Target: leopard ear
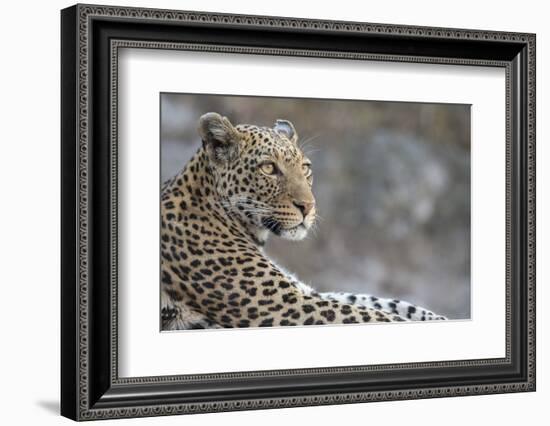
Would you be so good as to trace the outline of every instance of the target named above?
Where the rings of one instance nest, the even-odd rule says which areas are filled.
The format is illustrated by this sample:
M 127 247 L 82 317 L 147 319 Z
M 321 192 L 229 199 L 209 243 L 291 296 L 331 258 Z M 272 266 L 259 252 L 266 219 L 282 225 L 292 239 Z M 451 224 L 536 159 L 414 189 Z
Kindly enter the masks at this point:
M 240 134 L 226 117 L 214 112 L 209 112 L 200 117 L 198 129 L 200 135 L 202 139 L 203 147 L 209 155 L 210 159 L 216 163 L 230 162 L 234 159 L 238 157 L 239 149 Z
M 278 134 L 284 136 L 294 143 L 297 143 L 298 137 L 295 129 L 293 125 L 290 121 L 287 120 L 277 119 L 273 128 Z

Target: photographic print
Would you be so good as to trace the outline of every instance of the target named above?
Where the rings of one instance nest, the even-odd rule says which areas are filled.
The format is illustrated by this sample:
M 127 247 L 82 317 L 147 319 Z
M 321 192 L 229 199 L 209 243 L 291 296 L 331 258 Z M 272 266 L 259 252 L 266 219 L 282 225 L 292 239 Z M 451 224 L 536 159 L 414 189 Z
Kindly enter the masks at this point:
M 160 213 L 161 330 L 293 326 L 455 320 L 470 319 L 470 105 L 457 104 L 289 98 L 169 93 L 160 93 L 161 200 Z
M 75 420 L 138 417 L 536 391 L 535 300 L 535 246 L 536 34 L 528 33 L 246 15 L 77 4 L 61 12 L 61 414 Z M 377 350 L 364 350 L 369 343 L 376 342 Z

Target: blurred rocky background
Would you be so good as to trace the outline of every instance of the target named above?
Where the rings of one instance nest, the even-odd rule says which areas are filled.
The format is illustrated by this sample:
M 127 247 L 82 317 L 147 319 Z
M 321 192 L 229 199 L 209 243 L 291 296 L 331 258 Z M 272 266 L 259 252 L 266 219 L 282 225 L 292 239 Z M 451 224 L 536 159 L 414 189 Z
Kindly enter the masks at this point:
M 247 123 L 271 127 L 278 117 L 292 121 L 313 164 L 314 190 L 321 218 L 318 230 L 304 241 L 293 242 L 271 238 L 265 250 L 285 268 L 320 291 L 349 291 L 407 300 L 454 319 L 470 318 L 470 109 L 468 105 L 326 100 L 175 94 L 163 93 L 161 97 L 161 172 L 163 181 L 180 171 L 201 144 L 196 130 L 199 117 L 210 110 L 228 117 L 233 124 Z

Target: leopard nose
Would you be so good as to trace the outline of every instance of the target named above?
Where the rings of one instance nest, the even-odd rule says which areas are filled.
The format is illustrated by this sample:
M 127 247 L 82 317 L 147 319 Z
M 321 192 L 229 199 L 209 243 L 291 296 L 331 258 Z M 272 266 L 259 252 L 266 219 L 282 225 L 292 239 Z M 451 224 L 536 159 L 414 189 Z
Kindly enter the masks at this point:
M 314 208 L 315 204 L 314 202 L 296 201 L 292 202 L 301 212 L 304 217 L 306 217 L 313 208 Z

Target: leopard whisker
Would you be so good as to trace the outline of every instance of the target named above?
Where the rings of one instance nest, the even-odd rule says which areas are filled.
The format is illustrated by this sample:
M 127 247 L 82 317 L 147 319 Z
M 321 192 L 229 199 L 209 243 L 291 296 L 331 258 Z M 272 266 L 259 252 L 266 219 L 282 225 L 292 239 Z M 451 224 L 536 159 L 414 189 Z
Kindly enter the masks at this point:
M 321 222 L 325 221 L 325 218 L 318 214 L 315 214 L 314 221 L 314 223 Z
M 268 204 L 258 200 L 253 199 L 249 197 L 243 196 L 233 196 L 231 199 L 235 205 L 251 205 L 254 207 L 264 208 L 268 209 L 272 207 Z
M 315 148 L 313 149 L 309 149 L 303 152 L 305 156 L 309 156 L 318 152 L 322 151 L 322 149 L 320 148 Z
M 241 211 L 247 211 L 261 213 L 272 213 L 272 210 L 270 209 L 261 208 L 251 207 L 240 205 L 239 206 Z
M 317 134 L 310 137 L 306 138 L 302 141 L 300 141 L 299 146 L 300 150 L 304 151 L 312 142 L 321 136 L 321 134 Z

